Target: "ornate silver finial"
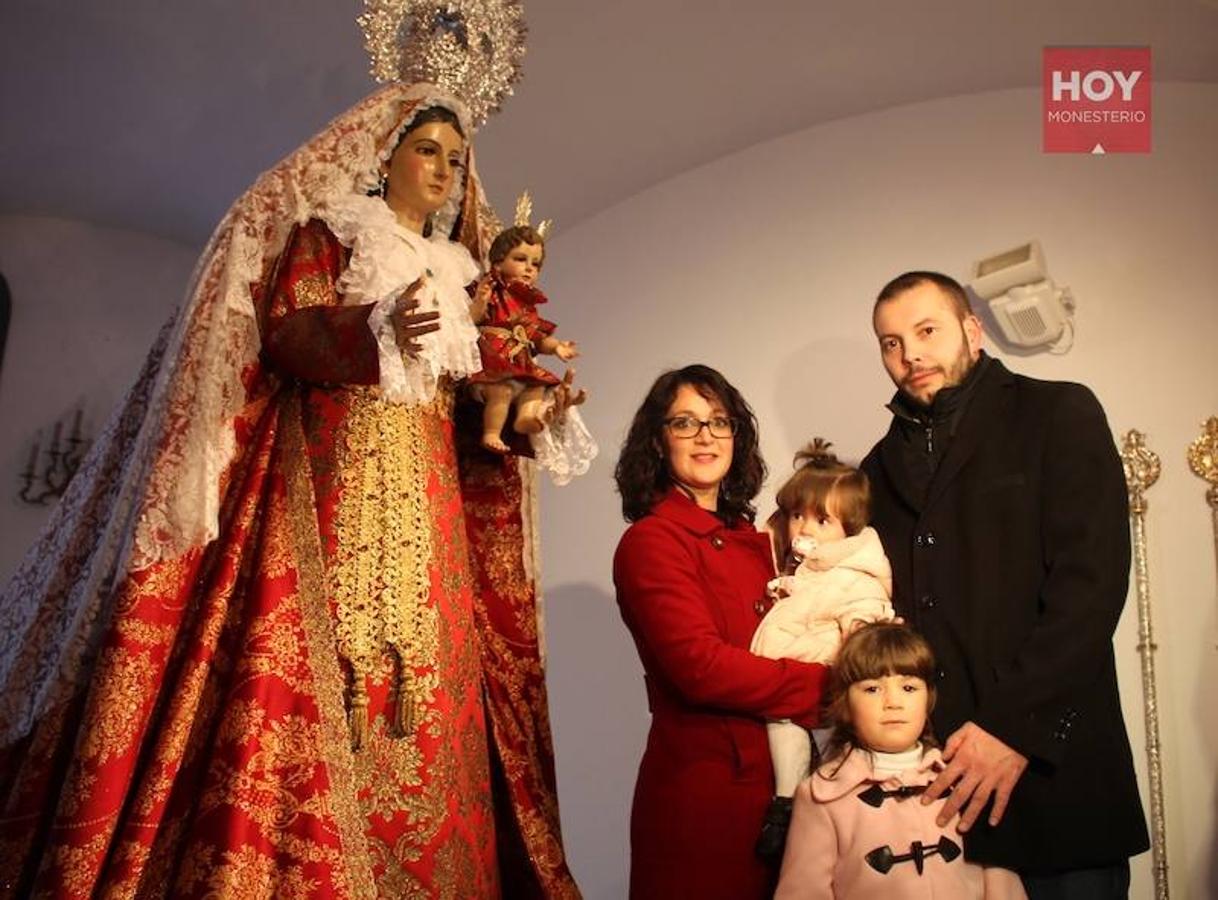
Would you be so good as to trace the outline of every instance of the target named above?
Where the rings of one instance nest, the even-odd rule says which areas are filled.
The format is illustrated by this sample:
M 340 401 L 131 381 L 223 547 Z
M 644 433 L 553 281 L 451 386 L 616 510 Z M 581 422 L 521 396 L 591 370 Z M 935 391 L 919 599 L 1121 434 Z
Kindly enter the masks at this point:
M 512 85 L 520 79 L 526 29 L 520 0 L 365 0 L 365 12 L 356 19 L 365 35 L 365 46 L 370 56 L 372 77 L 378 82 L 433 83 L 459 98 L 468 106 L 475 126 L 484 122 L 489 115 L 499 109 L 504 98 L 512 93 Z
M 1203 425 L 1202 433 L 1188 446 L 1187 457 L 1190 468 L 1194 474 L 1206 481 L 1210 485 L 1205 497 L 1210 506 L 1218 509 L 1218 417 L 1210 417 Z
M 1135 429 L 1126 432 L 1120 453 L 1130 497 L 1131 512 L 1144 513 L 1146 508 L 1145 491 L 1158 481 L 1161 471 L 1160 457 L 1145 445 L 1145 434 Z
M 1145 445 L 1145 434 L 1132 428 L 1125 434 L 1120 453 L 1130 497 L 1129 512 L 1132 536 L 1133 571 L 1137 594 L 1138 638 L 1137 649 L 1141 662 L 1150 804 L 1150 816 L 1154 894 L 1155 900 L 1169 900 L 1166 832 L 1156 676 L 1154 654 L 1157 649 L 1153 635 L 1148 556 L 1145 521 L 1147 508 L 1145 493 L 1159 478 L 1161 469 L 1160 458 Z
M 1202 432 L 1189 446 L 1187 453 L 1188 464 L 1193 473 L 1207 482 L 1208 486 L 1205 497 L 1211 511 L 1211 520 L 1216 564 L 1218 561 L 1218 417 L 1210 417 L 1202 426 Z
M 517 199 L 513 224 L 517 226 L 529 226 L 532 213 L 532 196 L 526 188 Z M 544 219 L 534 228 L 542 239 L 546 239 L 553 226 L 553 219 Z

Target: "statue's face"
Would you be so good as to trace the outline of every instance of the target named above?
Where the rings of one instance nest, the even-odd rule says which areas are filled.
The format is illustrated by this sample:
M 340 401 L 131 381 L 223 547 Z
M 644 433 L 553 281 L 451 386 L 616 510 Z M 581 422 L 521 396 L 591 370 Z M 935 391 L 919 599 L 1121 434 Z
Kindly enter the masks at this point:
M 540 245 L 520 243 L 509 251 L 503 261 L 496 265 L 506 281 L 519 281 L 529 285 L 535 284 L 539 275 L 544 255 L 544 248 Z
M 451 124 L 444 122 L 428 122 L 408 132 L 393 153 L 388 163 L 386 201 L 392 209 L 408 211 L 421 219 L 438 210 L 445 204 L 452 190 L 457 171 L 464 166 L 465 141 Z

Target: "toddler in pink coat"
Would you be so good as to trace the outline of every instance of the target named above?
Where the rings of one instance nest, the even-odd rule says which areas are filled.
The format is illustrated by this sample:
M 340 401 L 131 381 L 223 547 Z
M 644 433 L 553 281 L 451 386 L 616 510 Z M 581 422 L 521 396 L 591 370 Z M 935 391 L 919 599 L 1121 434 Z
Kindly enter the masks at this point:
M 1013 871 L 967 863 L 955 820 L 943 829 L 935 821 L 947 797 L 925 806 L 920 797 L 944 765 L 933 744 L 928 717 L 935 700 L 933 655 L 924 638 L 902 624 L 878 623 L 861 627 L 844 642 L 831 676 L 828 713 L 835 726 L 822 763 L 798 788 L 776 898 L 847 898 L 851 900 L 933 898 L 951 900 L 1027 900 L 1020 879 Z
M 778 509 L 768 522 L 775 546 L 776 564 L 787 573 L 769 583 L 774 604 L 756 629 L 750 648 L 754 654 L 773 659 L 790 659 L 831 665 L 844 638 L 861 624 L 893 619 L 891 567 L 875 530 L 867 526 L 870 495 L 868 480 L 862 472 L 839 461 L 825 440 L 818 438 L 795 455 L 795 472 L 777 493 Z M 767 734 L 775 776 L 775 794 L 766 813 L 756 850 L 760 856 L 777 861 L 781 856 L 796 787 L 809 774 L 812 760 L 812 738 L 803 727 L 786 719 L 767 721 Z

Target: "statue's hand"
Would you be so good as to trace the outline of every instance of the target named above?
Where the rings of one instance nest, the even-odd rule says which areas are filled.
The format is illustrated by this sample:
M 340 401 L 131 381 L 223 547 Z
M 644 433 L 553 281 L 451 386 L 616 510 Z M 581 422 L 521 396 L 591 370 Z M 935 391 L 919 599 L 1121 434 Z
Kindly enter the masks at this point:
M 547 425 L 562 417 L 568 408 L 581 405 L 587 400 L 588 395 L 586 389 L 574 389 L 575 370 L 568 368 L 560 384 L 553 388 L 550 395 L 550 402 L 545 404 L 542 418 Z
M 395 302 L 394 309 L 390 317 L 395 331 L 395 336 L 400 352 L 413 359 L 422 349 L 416 338 L 437 331 L 440 327 L 438 311 L 424 312 L 416 312 L 420 302 L 417 295 L 424 282 L 421 276 L 409 286 Z

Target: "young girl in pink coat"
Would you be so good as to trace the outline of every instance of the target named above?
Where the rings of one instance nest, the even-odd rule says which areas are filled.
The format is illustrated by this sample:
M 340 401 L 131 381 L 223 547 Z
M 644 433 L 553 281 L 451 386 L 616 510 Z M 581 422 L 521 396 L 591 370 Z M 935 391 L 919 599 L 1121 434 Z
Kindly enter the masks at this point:
M 891 567 L 875 530 L 866 526 L 869 516 L 870 485 L 864 473 L 839 461 L 825 440 L 818 438 L 795 455 L 796 470 L 777 494 L 778 509 L 768 523 L 775 545 L 776 567 L 789 573 L 770 582 L 774 603 L 756 630 L 749 650 L 759 656 L 831 665 L 844 638 L 861 624 L 893 619 Z M 775 774 L 775 793 L 766 814 L 755 850 L 765 859 L 780 860 L 796 787 L 809 774 L 812 761 L 812 738 L 803 727 L 786 719 L 767 721 L 767 736 Z
M 920 796 L 944 766 L 930 733 L 928 717 L 935 701 L 933 656 L 925 639 L 904 625 L 878 622 L 860 628 L 843 643 L 831 675 L 828 713 L 835 726 L 823 763 L 798 788 L 776 899 L 804 898 L 980 900 L 1027 900 L 1020 879 L 1013 871 L 967 863 L 955 820 L 943 829 L 935 821 L 947 798 L 924 805 Z

